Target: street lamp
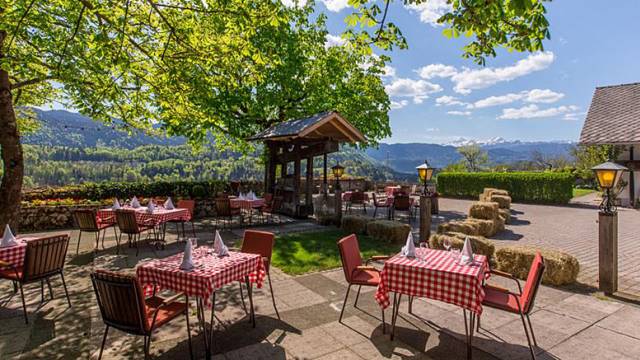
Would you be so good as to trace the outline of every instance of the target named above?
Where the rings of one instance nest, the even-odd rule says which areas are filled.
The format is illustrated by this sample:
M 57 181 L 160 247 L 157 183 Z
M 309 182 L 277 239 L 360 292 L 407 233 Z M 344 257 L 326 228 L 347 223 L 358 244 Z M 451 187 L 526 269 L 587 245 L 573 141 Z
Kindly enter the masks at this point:
M 421 181 L 423 181 L 423 195 L 429 195 L 428 189 L 427 186 L 427 182 L 431 180 L 434 170 L 434 168 L 430 167 L 427 160 L 425 160 L 424 164 L 422 164 L 415 168 L 418 170 L 418 174 Z
M 340 181 L 339 183 L 340 177 L 344 174 L 344 170 L 345 168 L 339 164 L 339 161 L 336 165 L 331 168 L 333 174 L 336 179 L 336 189 L 340 190 Z
M 598 165 L 592 168 L 596 176 L 599 186 L 606 192 L 600 207 L 601 212 L 608 214 L 612 214 L 616 212 L 616 210 L 611 192 L 613 188 L 617 185 L 624 171 L 628 170 L 626 167 L 610 161 Z

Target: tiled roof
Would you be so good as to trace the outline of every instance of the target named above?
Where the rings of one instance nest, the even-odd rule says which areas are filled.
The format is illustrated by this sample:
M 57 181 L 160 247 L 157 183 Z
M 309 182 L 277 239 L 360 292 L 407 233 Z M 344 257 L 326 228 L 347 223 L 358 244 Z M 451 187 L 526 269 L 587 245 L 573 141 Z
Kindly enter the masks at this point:
M 306 118 L 290 120 L 277 124 L 262 132 L 257 134 L 250 139 L 252 140 L 266 139 L 270 138 L 289 136 L 294 136 L 300 133 L 307 128 L 322 120 L 333 113 L 333 111 L 328 111 L 319 113 Z
M 640 83 L 632 83 L 612 86 L 597 87 L 594 94 L 580 137 L 580 143 L 587 144 L 629 144 L 640 143 Z

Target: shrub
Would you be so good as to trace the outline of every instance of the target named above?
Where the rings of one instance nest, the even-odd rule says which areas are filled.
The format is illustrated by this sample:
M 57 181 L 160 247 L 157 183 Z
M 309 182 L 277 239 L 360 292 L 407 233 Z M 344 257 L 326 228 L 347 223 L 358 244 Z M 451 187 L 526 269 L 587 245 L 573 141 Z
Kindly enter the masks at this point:
M 492 202 L 475 202 L 470 206 L 469 213 L 469 217 L 472 218 L 479 219 L 492 220 L 498 217 L 499 207 L 498 203 Z
M 536 251 L 540 251 L 545 260 L 546 266 L 542 281 L 543 283 L 557 286 L 571 284 L 576 281 L 579 270 L 579 261 L 573 256 L 563 252 L 547 249 L 540 249 L 529 246 L 507 246 L 499 248 L 496 252 L 497 269 L 508 272 L 521 279 L 526 279 L 532 262 L 535 256 Z
M 438 191 L 445 196 L 475 198 L 487 188 L 498 188 L 506 190 L 514 201 L 538 203 L 567 203 L 572 197 L 572 187 L 574 183 L 574 176 L 568 173 L 534 172 L 492 173 L 488 172 L 480 173 L 450 173 L 444 172 L 437 176 Z
M 405 243 L 411 229 L 410 225 L 401 223 L 396 221 L 386 220 L 375 220 L 368 223 L 366 227 L 367 235 L 377 239 L 392 243 L 401 244 Z
M 367 222 L 368 223 L 374 220 L 372 218 L 360 215 L 346 215 L 342 217 L 341 223 L 341 227 L 345 232 L 350 233 L 362 234 L 366 233 Z
M 450 239 L 452 244 L 452 248 L 462 249 L 466 237 L 468 237 L 471 242 L 474 253 L 485 255 L 490 261 L 493 257 L 495 252 L 495 247 L 492 241 L 482 236 L 467 235 L 462 233 L 452 232 L 448 232 L 443 234 L 432 234 L 429 240 L 429 247 L 436 249 L 444 249 L 443 243 L 446 238 Z

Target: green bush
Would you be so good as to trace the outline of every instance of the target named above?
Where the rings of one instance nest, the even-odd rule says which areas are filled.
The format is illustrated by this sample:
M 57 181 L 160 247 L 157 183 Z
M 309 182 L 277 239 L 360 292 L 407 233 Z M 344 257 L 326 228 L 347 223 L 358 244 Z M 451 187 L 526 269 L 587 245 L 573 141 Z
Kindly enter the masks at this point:
M 476 173 L 445 173 L 437 175 L 437 184 L 438 192 L 445 196 L 468 198 L 478 198 L 479 194 L 483 193 L 484 188 L 497 188 L 507 190 L 513 201 L 519 202 L 565 204 L 572 198 L 572 189 L 574 182 L 574 175 L 567 173 L 539 172 L 523 172 L 501 173 L 486 172 Z

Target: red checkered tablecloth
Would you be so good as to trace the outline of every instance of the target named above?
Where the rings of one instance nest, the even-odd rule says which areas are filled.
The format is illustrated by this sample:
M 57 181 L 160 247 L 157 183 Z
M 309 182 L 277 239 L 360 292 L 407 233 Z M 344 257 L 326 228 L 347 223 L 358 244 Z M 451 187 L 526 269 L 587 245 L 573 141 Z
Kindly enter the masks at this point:
M 420 248 L 416 250 L 418 256 L 414 259 L 410 259 L 403 256 L 397 255 L 385 262 L 381 275 L 381 281 L 374 297 L 381 307 L 385 308 L 390 305 L 389 292 L 394 292 L 407 295 L 434 299 L 453 304 L 474 312 L 478 314 L 482 314 L 482 301 L 485 295 L 482 285 L 485 272 L 489 271 L 486 257 L 482 255 L 476 255 L 473 265 L 460 265 L 453 256 L 445 251 Z M 426 262 L 420 259 L 425 251 L 426 253 Z
M 189 296 L 194 296 L 204 299 L 206 304 L 210 307 L 210 300 L 214 291 L 231 282 L 242 280 L 248 275 L 251 282 L 255 282 L 260 289 L 265 276 L 264 264 L 260 255 L 229 251 L 229 256 L 219 257 L 213 253 L 211 247 L 198 247 L 193 250 L 194 270 L 188 271 L 179 269 L 183 256 L 182 252 L 163 259 L 157 259 L 146 262 L 138 266 L 136 270 L 138 279 L 147 294 L 151 293 L 155 285 L 158 290 L 166 289 L 178 292 L 183 292 Z
M 238 208 L 242 209 L 249 210 L 262 207 L 264 204 L 264 199 L 257 199 L 253 200 L 243 199 L 233 198 L 235 199 L 230 199 L 230 206 L 233 208 Z
M 18 237 L 17 240 L 18 244 L 14 246 L 8 247 L 0 247 L 0 260 L 7 262 L 16 267 L 23 266 L 25 253 L 26 253 L 27 241 L 36 238 Z M 0 270 L 4 269 L 6 267 L 0 267 Z
M 191 216 L 189 210 L 184 208 L 178 208 L 170 210 L 162 208 L 156 208 L 153 213 L 149 213 L 146 207 L 141 207 L 136 209 L 127 207 L 122 207 L 125 209 L 135 210 L 138 223 L 147 223 L 150 219 L 153 224 L 158 225 L 172 220 L 185 221 L 189 221 Z M 112 208 L 99 210 L 98 209 L 97 216 L 103 223 L 115 223 L 115 213 Z

